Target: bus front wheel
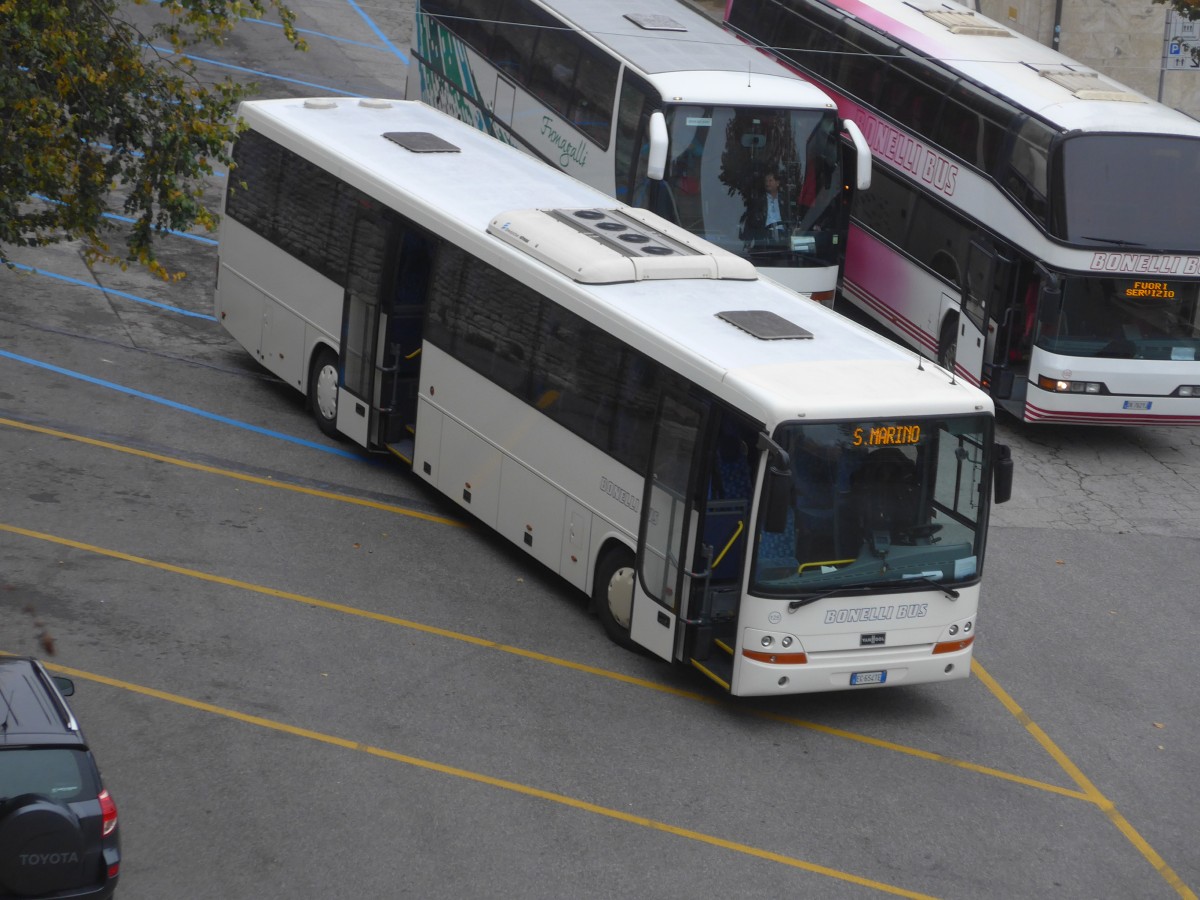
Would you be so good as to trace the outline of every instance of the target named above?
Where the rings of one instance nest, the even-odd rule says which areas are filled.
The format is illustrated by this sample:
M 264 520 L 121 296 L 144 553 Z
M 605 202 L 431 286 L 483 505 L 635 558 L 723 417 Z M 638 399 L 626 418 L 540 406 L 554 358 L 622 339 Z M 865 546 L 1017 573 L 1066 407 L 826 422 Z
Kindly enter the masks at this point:
M 635 579 L 634 558 L 626 549 L 609 552 L 602 560 L 596 572 L 593 594 L 593 601 L 598 617 L 611 640 L 624 647 L 633 647 L 630 637 L 630 623 Z
M 309 400 L 312 413 L 317 425 L 324 434 L 331 437 L 339 437 L 337 425 L 338 379 L 338 357 L 330 348 L 321 348 L 316 354 L 310 371 L 309 392 Z

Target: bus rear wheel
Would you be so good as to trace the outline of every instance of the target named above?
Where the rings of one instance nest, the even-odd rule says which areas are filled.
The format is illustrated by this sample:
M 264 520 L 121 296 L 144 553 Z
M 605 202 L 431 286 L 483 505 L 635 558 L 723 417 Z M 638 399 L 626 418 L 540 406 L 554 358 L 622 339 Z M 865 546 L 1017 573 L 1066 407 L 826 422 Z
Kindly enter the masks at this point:
M 610 639 L 619 645 L 628 648 L 634 646 L 630 637 L 630 626 L 634 587 L 635 572 L 633 555 L 624 549 L 609 552 L 602 560 L 596 571 L 593 593 L 593 603 L 599 619 Z
M 337 426 L 338 378 L 338 357 L 330 348 L 323 347 L 316 354 L 310 371 L 309 388 L 309 401 L 313 416 L 320 430 L 329 437 L 340 437 Z

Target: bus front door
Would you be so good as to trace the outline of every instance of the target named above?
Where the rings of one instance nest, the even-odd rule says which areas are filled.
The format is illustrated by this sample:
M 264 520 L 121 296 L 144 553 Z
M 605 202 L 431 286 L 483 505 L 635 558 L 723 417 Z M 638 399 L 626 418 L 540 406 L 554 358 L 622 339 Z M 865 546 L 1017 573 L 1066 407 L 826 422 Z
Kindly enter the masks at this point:
M 360 209 L 354 226 L 342 324 L 342 381 L 339 391 L 337 429 L 364 447 L 393 446 L 407 460 L 416 413 L 416 388 L 419 375 L 423 315 L 434 250 L 432 239 L 414 227 L 404 227 L 390 216 Z
M 690 590 L 689 561 L 699 514 L 695 499 L 695 465 L 704 419 L 704 404 L 679 392 L 667 391 L 660 402 L 650 466 L 643 495 L 644 500 L 638 544 L 637 570 L 630 624 L 630 639 L 667 661 L 675 658 L 677 624 L 682 602 Z
M 955 368 L 966 375 L 975 384 L 981 384 L 987 339 L 987 306 L 992 290 L 992 281 L 996 266 L 996 256 L 993 248 L 973 239 L 968 254 L 965 284 L 962 297 L 962 314 L 958 322 L 958 334 L 955 351 Z

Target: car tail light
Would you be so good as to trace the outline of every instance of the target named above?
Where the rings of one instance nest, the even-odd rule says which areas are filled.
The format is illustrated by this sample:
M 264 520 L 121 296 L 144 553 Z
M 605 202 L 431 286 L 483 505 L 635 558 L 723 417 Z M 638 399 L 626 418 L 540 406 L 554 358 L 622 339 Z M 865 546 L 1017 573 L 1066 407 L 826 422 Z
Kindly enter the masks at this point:
M 116 806 L 107 789 L 103 789 L 99 794 L 98 799 L 100 803 L 102 816 L 102 836 L 109 836 L 116 828 L 118 815 Z

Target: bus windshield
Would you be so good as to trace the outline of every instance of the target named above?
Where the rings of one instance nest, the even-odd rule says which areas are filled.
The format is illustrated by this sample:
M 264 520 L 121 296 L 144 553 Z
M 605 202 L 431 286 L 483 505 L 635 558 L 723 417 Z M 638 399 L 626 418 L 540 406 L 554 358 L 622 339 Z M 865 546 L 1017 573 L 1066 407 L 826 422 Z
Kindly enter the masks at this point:
M 1084 134 L 1065 139 L 1061 149 L 1065 236 L 1073 242 L 1102 246 L 1195 252 L 1200 248 L 1200 225 L 1195 212 L 1200 205 L 1200 138 L 1162 135 Z
M 1200 359 L 1200 285 L 1176 280 L 1166 280 L 1152 276 L 1126 277 L 1121 279 L 1069 276 L 1062 279 L 1061 302 L 1040 310 L 1036 344 L 1047 351 L 1067 356 L 1190 361 Z
M 784 531 L 768 533 L 760 516 L 752 591 L 758 594 L 802 597 L 817 591 L 913 585 L 959 585 L 977 580 L 986 524 L 984 508 L 985 447 L 991 442 L 992 419 L 986 416 L 785 424 L 778 429 L 773 439 L 789 453 L 793 488 Z
M 680 226 L 762 267 L 836 267 L 840 250 L 837 238 L 842 191 L 836 111 L 752 108 L 722 106 L 676 105 L 665 108 L 671 149 L 664 180 L 647 184 L 647 196 L 636 201 Z

